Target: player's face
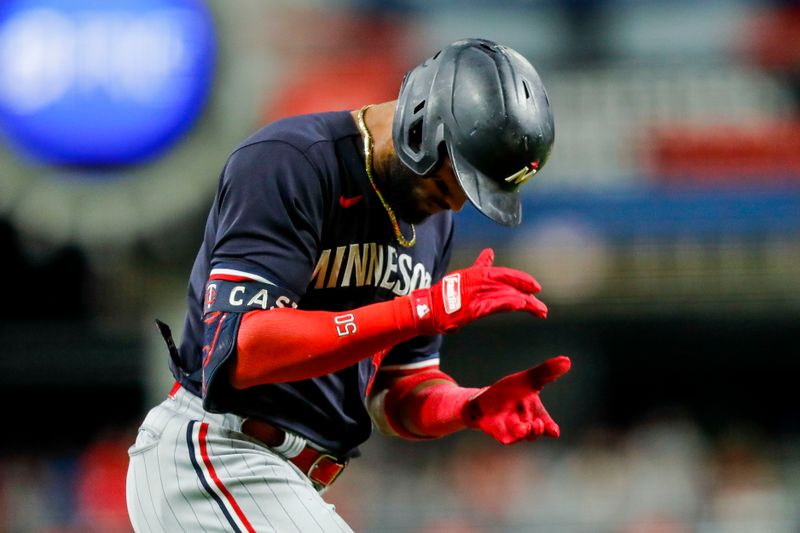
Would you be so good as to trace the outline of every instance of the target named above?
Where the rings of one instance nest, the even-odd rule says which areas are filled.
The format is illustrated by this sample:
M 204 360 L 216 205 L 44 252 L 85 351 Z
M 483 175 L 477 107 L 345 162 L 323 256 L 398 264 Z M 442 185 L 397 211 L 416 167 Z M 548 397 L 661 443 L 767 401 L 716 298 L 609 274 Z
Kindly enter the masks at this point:
M 386 199 L 400 218 L 409 223 L 420 223 L 429 216 L 444 210 L 460 211 L 467 199 L 454 173 L 449 158 L 445 157 L 443 163 L 434 171 L 424 176 L 419 176 L 408 168 L 395 155 L 390 162 L 388 175 L 389 187 Z

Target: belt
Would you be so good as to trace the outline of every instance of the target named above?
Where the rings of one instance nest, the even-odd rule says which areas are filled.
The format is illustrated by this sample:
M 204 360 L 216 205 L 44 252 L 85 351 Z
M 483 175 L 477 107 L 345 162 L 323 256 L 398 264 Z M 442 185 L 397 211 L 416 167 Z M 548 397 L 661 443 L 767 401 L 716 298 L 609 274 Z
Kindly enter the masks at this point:
M 325 488 L 331 485 L 339 476 L 347 464 L 347 459 L 341 460 L 334 456 L 307 445 L 294 457 L 286 458 L 303 472 L 317 489 Z M 286 432 L 266 422 L 255 419 L 249 418 L 242 423 L 241 432 L 258 440 L 271 448 L 280 446 L 286 438 Z M 167 397 L 174 399 L 176 394 L 181 387 L 180 383 L 176 381 Z
M 298 455 L 287 459 L 300 469 L 318 489 L 325 488 L 331 485 L 339 476 L 347 464 L 347 459 L 342 460 L 330 454 L 317 450 L 307 444 Z M 246 419 L 242 425 L 241 432 L 262 442 L 271 448 L 279 446 L 284 442 L 286 435 L 284 431 L 266 422 L 255 419 Z

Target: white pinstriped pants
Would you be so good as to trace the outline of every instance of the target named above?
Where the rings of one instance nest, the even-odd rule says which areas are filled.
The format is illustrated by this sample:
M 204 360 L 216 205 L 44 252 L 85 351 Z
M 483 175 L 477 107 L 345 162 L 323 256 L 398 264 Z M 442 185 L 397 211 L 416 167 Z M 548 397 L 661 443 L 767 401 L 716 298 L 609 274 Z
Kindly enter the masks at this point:
M 127 476 L 126 491 L 129 516 L 136 532 L 277 532 L 348 532 L 352 531 L 331 505 L 324 501 L 305 476 L 291 463 L 277 453 L 240 432 L 242 420 L 239 416 L 208 413 L 202 409 L 201 399 L 180 388 L 173 399 L 167 399 L 149 412 L 141 426 L 135 443 L 129 450 L 130 461 Z

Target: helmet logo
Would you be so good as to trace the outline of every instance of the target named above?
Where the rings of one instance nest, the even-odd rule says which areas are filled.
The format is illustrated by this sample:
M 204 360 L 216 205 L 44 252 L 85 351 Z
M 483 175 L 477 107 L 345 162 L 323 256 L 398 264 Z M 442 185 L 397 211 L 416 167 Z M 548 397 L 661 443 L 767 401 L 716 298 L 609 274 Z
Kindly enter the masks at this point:
M 539 168 L 540 162 L 537 160 L 524 167 L 519 171 L 506 178 L 505 177 L 505 181 L 511 184 L 516 185 L 520 185 L 524 183 L 532 177 L 537 173 Z

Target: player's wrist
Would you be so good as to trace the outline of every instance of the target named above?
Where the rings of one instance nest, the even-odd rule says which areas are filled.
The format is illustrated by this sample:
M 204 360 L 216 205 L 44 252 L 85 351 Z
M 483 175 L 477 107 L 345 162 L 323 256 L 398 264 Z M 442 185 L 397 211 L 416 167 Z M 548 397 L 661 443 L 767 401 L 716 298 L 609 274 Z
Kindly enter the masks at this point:
M 464 402 L 460 411 L 460 417 L 466 427 L 474 429 L 479 428 L 479 422 L 483 414 L 477 398 L 490 387 L 487 386 L 482 388 L 470 389 L 471 393 L 470 395 L 464 398 Z
M 388 424 L 396 434 L 404 438 L 417 439 L 437 438 L 463 429 L 468 426 L 463 413 L 469 401 L 484 389 L 462 387 L 457 384 L 452 377 L 438 370 L 433 370 L 403 377 L 389 388 L 384 398 L 384 417 Z
M 435 333 L 435 328 L 428 322 L 433 322 L 427 315 L 431 315 L 430 310 L 426 312 L 424 306 L 429 304 L 425 303 L 424 299 L 421 300 L 412 293 L 406 296 L 398 297 L 391 301 L 391 305 L 396 324 L 397 331 L 410 337 L 414 337 L 420 335 L 427 335 Z M 420 305 L 419 309 L 416 305 Z
M 408 297 L 408 301 L 411 317 L 415 331 L 421 335 L 432 335 L 439 332 L 437 326 L 434 316 L 431 288 L 424 288 L 413 291 Z

